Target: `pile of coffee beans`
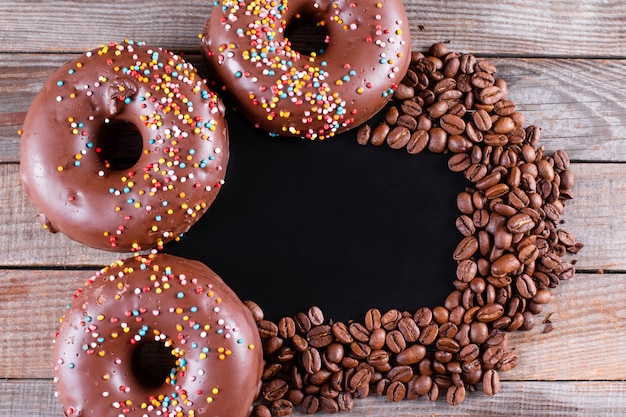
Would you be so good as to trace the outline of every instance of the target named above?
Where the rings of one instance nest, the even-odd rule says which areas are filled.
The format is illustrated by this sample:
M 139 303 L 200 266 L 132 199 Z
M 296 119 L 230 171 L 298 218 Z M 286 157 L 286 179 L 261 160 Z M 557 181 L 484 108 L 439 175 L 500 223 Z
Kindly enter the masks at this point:
M 565 202 L 572 198 L 573 177 L 568 156 L 561 149 L 550 156 L 539 146 L 540 128 L 531 125 L 524 128 L 524 118 L 507 95 L 506 81 L 496 77 L 496 65 L 471 55 L 450 52 L 445 44 L 433 44 L 427 53 L 413 52 L 410 67 L 381 123 L 360 128 L 356 138 L 361 145 L 385 145 L 417 154 L 425 150 L 446 155 L 449 169 L 464 175 L 470 185 L 457 196 L 458 215 L 456 226 L 462 237 L 452 255 L 457 264 L 454 289 L 440 306 L 409 311 L 369 309 L 362 321 L 327 322 L 319 307 L 281 319 L 276 323 L 265 319 L 261 308 L 253 302 L 246 303 L 255 317 L 263 343 L 265 364 L 259 396 L 254 412 L 255 417 L 287 416 L 298 406 L 306 413 L 346 411 L 353 408 L 354 401 L 374 393 L 396 402 L 423 397 L 433 402 L 443 396 L 451 406 L 461 404 L 467 393 L 479 387 L 488 395 L 495 395 L 500 389 L 499 373 L 516 367 L 519 358 L 507 346 L 506 332 L 533 329 L 535 316 L 551 298 L 550 288 L 575 275 L 574 265 L 562 259 L 566 252 L 576 253 L 583 247 L 571 234 L 560 228 Z

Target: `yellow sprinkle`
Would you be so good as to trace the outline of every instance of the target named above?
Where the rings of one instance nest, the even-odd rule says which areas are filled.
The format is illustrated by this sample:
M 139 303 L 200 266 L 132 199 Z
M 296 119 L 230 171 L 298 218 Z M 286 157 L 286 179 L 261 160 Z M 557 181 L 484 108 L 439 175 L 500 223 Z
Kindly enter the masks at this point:
M 59 165 L 57 168 L 58 173 L 59 172 L 62 172 L 64 168 L 62 167 L 64 166 Z

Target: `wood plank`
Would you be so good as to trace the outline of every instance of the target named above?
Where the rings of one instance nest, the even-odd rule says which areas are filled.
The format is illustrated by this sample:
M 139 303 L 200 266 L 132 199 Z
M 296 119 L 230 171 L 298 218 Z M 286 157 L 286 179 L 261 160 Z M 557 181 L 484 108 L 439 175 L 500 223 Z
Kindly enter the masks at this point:
M 19 164 L 0 164 L 0 218 L 2 222 L 0 226 L 0 265 L 11 266 L 46 265 L 64 267 L 94 265 L 99 267 L 110 263 L 125 255 L 117 253 L 88 248 L 76 242 L 71 241 L 61 234 L 52 234 L 45 231 L 39 224 L 36 218 L 37 210 L 24 191 L 19 176 Z
M 489 397 L 480 392 L 469 393 L 461 405 L 454 407 L 447 405 L 443 399 L 433 403 L 421 398 L 416 400 L 391 403 L 385 398 L 374 395 L 356 402 L 352 412 L 337 414 L 355 417 L 371 417 L 384 416 L 405 417 L 428 416 L 466 417 L 470 416 L 493 417 L 497 416 L 518 417 L 538 416 L 547 417 L 621 417 L 626 406 L 626 382 L 550 382 L 526 381 L 524 382 L 503 382 L 501 391 L 497 396 Z M 0 380 L 0 408 L 7 416 L 62 417 L 63 413 L 54 393 L 54 384 L 49 380 Z M 303 417 L 309 415 L 297 410 L 292 417 Z
M 626 317 L 626 274 L 579 274 L 553 291 L 553 300 L 536 319 L 537 324 L 532 331 L 511 333 L 510 345 L 519 354 L 519 367 L 501 375 L 501 380 L 626 380 Z M 66 306 L 77 288 L 81 287 L 94 271 L 0 270 L 0 320 L 7 324 L 0 336 L 0 378 L 52 378 L 51 357 L 52 337 L 58 326 L 58 318 L 64 314 Z M 543 320 L 549 316 L 555 330 L 544 334 Z
M 509 96 L 523 113 L 528 124 L 534 124 L 542 128 L 542 143 L 548 151 L 566 148 L 572 159 L 586 161 L 626 161 L 626 97 L 626 88 L 622 82 L 626 77 L 626 60 L 519 59 L 499 58 L 490 60 L 499 67 L 498 76 L 506 80 L 509 86 Z M 0 104 L 0 143 L 3 147 L 0 162 L 15 162 L 19 160 L 19 137 L 17 133 L 22 126 L 25 115 L 36 93 L 53 70 L 76 56 L 72 54 L 53 55 L 11 54 L 0 54 L 0 92 L 4 99 Z M 200 55 L 190 55 L 186 58 L 199 68 L 200 73 L 206 76 L 206 65 Z
M 585 248 L 576 256 L 578 269 L 586 270 L 626 270 L 626 259 L 623 255 L 626 251 L 626 180 L 626 164 L 585 164 L 574 164 L 573 169 L 578 180 L 574 188 L 575 199 L 567 204 L 564 218 L 565 224 L 564 228 L 573 233 L 585 244 Z M 0 164 L 0 188 L 3 192 L 0 197 L 0 265 L 9 266 L 44 266 L 105 265 L 122 256 L 118 254 L 88 248 L 71 241 L 60 234 L 49 234 L 40 227 L 35 218 L 37 211 L 24 192 L 19 179 L 19 164 Z
M 603 0 L 590 0 L 574 3 L 562 0 L 548 2 L 517 0 L 505 2 L 496 2 L 484 0 L 435 2 L 424 0 L 405 1 L 414 47 L 427 46 L 434 42 L 450 40 L 456 49 L 484 54 L 575 56 L 601 56 L 626 57 L 626 44 L 615 40 L 624 37 L 623 23 L 626 19 L 626 4 L 622 2 L 607 2 Z M 54 52 L 81 51 L 93 48 L 104 42 L 115 41 L 128 37 L 166 47 L 194 51 L 198 49 L 198 34 L 202 32 L 205 20 L 210 16 L 213 2 L 191 0 L 175 5 L 157 1 L 139 2 L 128 0 L 117 1 L 114 6 L 102 7 L 102 2 L 66 0 L 25 4 L 18 0 L 9 0 L 0 3 L 0 13 L 3 30 L 0 34 L 0 52 Z

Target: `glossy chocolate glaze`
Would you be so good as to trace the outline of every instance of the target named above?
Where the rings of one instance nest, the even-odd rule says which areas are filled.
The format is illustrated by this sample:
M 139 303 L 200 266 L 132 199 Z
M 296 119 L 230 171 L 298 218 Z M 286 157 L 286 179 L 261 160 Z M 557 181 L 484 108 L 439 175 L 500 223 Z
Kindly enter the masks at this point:
M 252 403 L 257 394 L 263 365 L 262 348 L 255 322 L 250 312 L 231 289 L 211 270 L 203 264 L 170 255 L 158 254 L 120 261 L 90 278 L 86 286 L 76 293 L 56 336 L 53 354 L 55 379 L 60 401 L 67 416 L 174 416 L 180 415 L 244 417 L 249 414 Z M 176 362 L 173 370 L 162 384 L 146 386 L 132 369 L 133 356 L 144 342 L 159 342 L 170 348 Z
M 222 0 L 214 9 L 206 25 L 200 48 L 217 79 L 235 108 L 261 128 L 275 134 L 323 139 L 359 125 L 371 118 L 391 97 L 398 83 L 402 80 L 410 61 L 410 31 L 402 0 L 278 0 L 244 1 Z M 302 16 L 325 25 L 329 40 L 327 49 L 321 54 L 306 55 L 292 49 L 292 44 L 285 36 L 285 30 L 297 17 Z
M 228 158 L 228 133 L 221 102 L 208 88 L 193 66 L 171 52 L 128 40 L 117 44 L 113 43 L 87 53 L 61 67 L 52 74 L 34 100 L 25 119 L 21 144 L 21 177 L 26 191 L 40 210 L 39 221 L 52 232 L 58 231 L 88 246 L 115 251 L 133 251 L 157 247 L 180 236 L 204 213 L 214 200 L 223 182 Z M 115 141 L 106 134 L 123 134 L 129 126 L 141 137 L 141 150 L 130 168 L 118 169 L 107 158 Z

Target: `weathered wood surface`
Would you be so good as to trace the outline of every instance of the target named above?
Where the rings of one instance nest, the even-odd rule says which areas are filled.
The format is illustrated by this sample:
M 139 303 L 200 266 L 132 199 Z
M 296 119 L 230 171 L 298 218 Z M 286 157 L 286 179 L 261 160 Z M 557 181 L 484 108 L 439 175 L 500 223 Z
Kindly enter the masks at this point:
M 626 19 L 626 3 L 621 1 L 591 0 L 576 2 L 561 0 L 547 2 L 518 0 L 499 2 L 489 0 L 457 1 L 436 1 L 413 0 L 405 1 L 414 47 L 452 39 L 456 50 L 471 51 L 495 55 L 545 56 L 626 57 L 626 29 L 623 24 Z M 125 37 L 157 43 L 167 48 L 196 51 L 198 46 L 198 34 L 202 33 L 205 20 L 210 17 L 213 1 L 191 0 L 185 2 L 120 0 L 113 3 L 71 0 L 44 1 L 6 0 L 0 4 L 3 27 L 0 37 L 0 52 L 38 52 L 42 51 L 65 52 L 81 52 L 105 42 L 121 40 Z
M 575 200 L 567 204 L 564 228 L 574 233 L 586 246 L 575 258 L 580 273 L 553 291 L 553 301 L 544 308 L 533 331 L 512 333 L 509 343 L 520 356 L 519 367 L 502 375 L 503 389 L 495 398 L 473 392 L 460 407 L 448 407 L 443 400 L 433 404 L 423 400 L 395 403 L 375 397 L 360 401 L 350 416 L 549 416 L 570 417 L 623 416 L 626 409 L 626 202 L 626 18 L 626 2 L 602 0 L 540 2 L 521 0 L 502 2 L 486 0 L 446 1 L 405 0 L 414 48 L 422 50 L 434 42 L 449 41 L 451 49 L 487 57 L 498 66 L 498 75 L 507 81 L 511 97 L 530 123 L 542 127 L 542 143 L 548 152 L 564 148 L 575 162 Z M 95 269 L 123 255 L 88 249 L 61 236 L 45 233 L 35 221 L 36 210 L 23 191 L 19 178 L 19 131 L 30 102 L 52 70 L 82 52 L 113 40 L 132 38 L 184 53 L 204 73 L 206 69 L 197 50 L 199 33 L 211 11 L 212 2 L 193 0 L 185 2 L 120 0 L 113 2 L 8 0 L 0 4 L 0 251 L 0 320 L 6 325 L 0 333 L 0 416 L 61 417 L 62 412 L 54 395 L 50 365 L 52 337 L 64 308 L 73 293 Z M 544 333 L 544 318 L 552 320 L 553 332 Z
M 506 80 L 510 91 L 509 96 L 525 115 L 527 124 L 534 124 L 542 128 L 542 143 L 549 152 L 564 147 L 573 160 L 592 161 L 626 161 L 626 88 L 623 81 L 626 73 L 626 60 L 588 59 L 537 59 L 489 58 L 498 68 L 497 76 Z M 3 151 L 0 155 L 0 162 L 15 162 L 19 160 L 19 131 L 32 99 L 52 70 L 62 64 L 75 58 L 75 54 L 45 55 L 21 54 L 14 55 L 0 54 L 0 141 Z M 200 55 L 191 55 L 187 58 L 204 74 L 205 66 Z M 449 47 L 456 50 L 456 40 Z
M 626 270 L 626 180 L 626 164 L 578 163 L 573 166 L 578 180 L 574 188 L 575 199 L 567 204 L 564 219 L 564 228 L 573 233 L 585 244 L 585 248 L 576 256 L 578 268 L 582 270 Z M 19 179 L 19 164 L 0 164 L 0 186 L 4 192 L 0 196 L 0 265 L 15 267 L 20 266 L 98 266 L 112 262 L 122 255 L 88 248 L 71 241 L 61 234 L 51 234 L 42 229 L 35 219 L 37 210 L 25 194 Z
M 507 381 L 502 383 L 502 388 L 498 396 L 488 397 L 481 392 L 471 393 L 460 406 L 454 407 L 444 405 L 439 401 L 433 404 L 423 398 L 399 403 L 391 403 L 386 399 L 375 395 L 357 402 L 354 409 L 349 413 L 344 414 L 353 417 L 515 417 L 561 417 L 584 416 L 602 417 L 609 416 L 623 416 L 623 405 L 626 400 L 626 382 L 615 381 L 607 382 L 590 382 L 566 381 L 552 382 L 530 381 Z M 62 417 L 63 413 L 54 395 L 54 386 L 49 380 L 10 380 L 0 384 L 0 415 L 8 417 L 26 416 L 33 417 Z M 297 412 L 292 417 L 303 417 L 309 415 Z M 329 416 L 323 413 L 319 416 Z
M 553 290 L 553 300 L 537 318 L 535 327 L 531 331 L 511 333 L 510 344 L 519 355 L 520 363 L 518 367 L 501 375 L 502 380 L 532 381 L 537 380 L 626 380 L 626 363 L 623 359 L 626 342 L 626 285 L 626 274 L 581 274 Z M 0 305 L 4 311 L 3 318 L 12 331 L 0 333 L 0 378 L 51 378 L 51 340 L 67 305 L 77 288 L 81 287 L 94 271 L 26 270 L 0 270 Z M 552 322 L 553 330 L 546 334 L 543 321 L 547 318 Z M 15 356 L 15 352 L 20 352 L 19 360 Z

